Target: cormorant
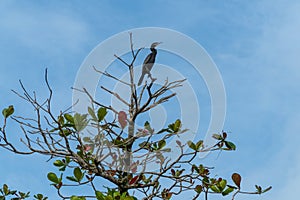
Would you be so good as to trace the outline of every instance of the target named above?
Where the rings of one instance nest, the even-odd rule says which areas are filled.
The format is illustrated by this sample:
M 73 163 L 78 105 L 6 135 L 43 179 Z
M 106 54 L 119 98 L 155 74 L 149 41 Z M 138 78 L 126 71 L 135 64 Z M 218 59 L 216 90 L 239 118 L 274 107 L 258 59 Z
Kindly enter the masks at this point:
M 142 72 L 141 76 L 138 83 L 138 86 L 141 85 L 142 82 L 145 75 L 148 74 L 148 78 L 149 76 L 153 81 L 153 79 L 150 72 L 154 64 L 157 52 L 158 51 L 154 48 L 160 44 L 162 43 L 160 42 L 156 42 L 152 43 L 152 44 L 150 48 L 151 52 L 146 58 L 143 63 Z

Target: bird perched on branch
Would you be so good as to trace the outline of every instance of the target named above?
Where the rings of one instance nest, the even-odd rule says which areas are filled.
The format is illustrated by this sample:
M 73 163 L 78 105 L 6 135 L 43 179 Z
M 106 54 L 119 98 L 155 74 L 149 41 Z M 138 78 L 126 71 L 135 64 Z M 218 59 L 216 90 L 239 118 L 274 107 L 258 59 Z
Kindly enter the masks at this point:
M 154 48 L 160 44 L 162 43 L 160 42 L 156 42 L 152 43 L 152 44 L 150 48 L 151 52 L 146 58 L 143 63 L 142 69 L 142 73 L 140 78 L 138 82 L 138 86 L 141 85 L 141 84 L 143 80 L 145 75 L 147 74 L 151 79 L 151 80 L 155 80 L 152 77 L 150 72 L 154 64 L 157 52 L 158 51 Z

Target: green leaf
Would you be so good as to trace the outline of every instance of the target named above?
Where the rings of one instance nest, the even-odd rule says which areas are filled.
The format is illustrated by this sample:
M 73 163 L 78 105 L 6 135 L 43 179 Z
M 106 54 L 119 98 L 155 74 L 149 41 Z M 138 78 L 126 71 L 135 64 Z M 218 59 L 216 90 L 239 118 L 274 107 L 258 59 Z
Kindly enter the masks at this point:
M 169 124 L 168 127 L 170 129 L 174 132 L 172 133 L 176 133 L 180 130 L 181 126 L 181 122 L 178 118 L 175 122 L 176 123 Z
M 127 197 L 122 197 L 121 200 L 134 200 L 134 197 L 133 197 L 125 196 Z
M 97 118 L 94 111 L 91 107 L 88 107 L 88 112 L 92 118 L 93 121 L 97 121 Z
M 225 144 L 228 149 L 232 150 L 236 150 L 236 147 L 234 143 L 227 141 L 225 141 Z
M 215 185 L 211 185 L 210 188 L 213 192 L 218 193 L 220 193 L 221 192 L 219 188 L 220 187 L 218 187 Z
M 227 184 L 227 181 L 224 179 L 222 179 L 219 183 L 218 185 L 221 192 L 222 191 L 225 189 L 225 188 Z
M 75 182 L 79 182 L 78 181 L 75 177 L 71 176 L 67 176 L 66 178 L 71 181 Z
M 178 132 L 180 130 L 181 126 L 181 121 L 178 119 L 177 119 L 174 124 L 174 132 Z
M 66 163 L 70 163 L 71 160 L 69 156 L 65 157 L 66 159 Z
M 224 138 L 219 134 L 213 134 L 212 137 L 217 140 L 222 140 Z
M 65 119 L 72 124 L 74 124 L 74 119 L 72 115 L 65 113 L 67 114 L 64 114 Z
M 192 169 L 191 169 L 193 173 L 194 169 L 198 174 L 200 173 L 200 169 L 194 164 L 192 165 Z
M 84 175 L 79 167 L 76 167 L 73 172 L 75 177 L 79 183 L 82 179 L 83 179 Z
M 158 150 L 162 149 L 166 144 L 166 141 L 164 140 L 160 140 L 158 143 Z
M 187 143 L 190 148 L 196 151 L 197 151 L 196 145 L 191 141 L 188 141 Z
M 68 136 L 72 133 L 69 129 L 64 129 L 61 131 L 59 131 L 59 134 L 61 137 Z
M 197 185 L 194 190 L 199 194 L 202 192 L 202 186 L 201 185 Z
M 158 150 L 158 148 L 157 143 L 153 143 L 152 147 L 154 150 Z
M 7 185 L 5 183 L 3 186 L 3 193 L 6 195 L 8 195 L 10 191 L 9 190 Z
M 11 191 L 10 189 L 9 194 L 14 195 L 17 193 L 17 190 L 13 190 Z
M 14 113 L 14 109 L 13 105 L 10 105 L 9 107 L 2 110 L 2 113 L 5 118 L 7 118 L 8 117 Z
M 154 130 L 152 128 L 149 122 L 147 120 L 144 124 L 144 128 L 149 131 L 150 134 L 152 134 Z M 158 134 L 158 133 L 157 132 L 157 134 Z
M 74 121 L 75 127 L 78 132 L 82 131 L 88 124 L 87 114 L 82 114 L 76 113 L 74 116 Z
M 141 147 L 143 149 L 150 150 L 151 149 L 150 145 L 151 145 L 149 142 L 145 141 L 141 143 L 140 142 L 139 147 Z
M 21 198 L 22 199 L 28 198 L 30 195 L 29 196 L 30 192 L 25 193 L 21 192 L 19 192 L 19 195 Z
M 45 197 L 41 194 L 37 194 L 33 196 L 35 197 L 33 198 L 40 200 L 47 200 L 48 198 L 49 197 Z
M 179 177 L 183 172 L 184 171 L 186 170 L 184 169 L 180 170 L 176 170 L 175 175 L 175 177 Z
M 271 186 L 267 188 L 262 191 L 262 193 L 264 193 L 272 189 L 272 186 Z
M 61 167 L 65 165 L 64 162 L 63 162 L 60 160 L 56 160 L 56 162 L 55 160 L 53 164 L 58 167 Z
M 58 121 L 62 126 L 64 123 L 64 117 L 60 115 L 59 117 L 58 115 Z
M 98 191 L 95 192 L 95 193 L 97 200 L 105 200 L 105 198 L 102 192 Z
M 196 145 L 196 150 L 198 151 L 203 145 L 203 140 L 201 140 L 197 142 Z
M 113 144 L 118 146 L 119 147 L 124 146 L 124 144 L 123 146 L 124 142 L 120 140 L 123 139 L 121 137 L 117 137 L 117 138 L 112 140 L 112 142 Z
M 71 196 L 70 200 L 86 200 L 86 198 L 85 197 Z
M 171 148 L 165 148 L 160 151 L 167 152 L 171 152 Z
M 228 187 L 224 192 L 223 190 L 222 195 L 225 196 L 229 194 L 234 191 L 234 188 L 230 187 Z
M 41 194 L 37 194 L 33 196 L 37 199 L 42 199 L 43 197 L 43 195 Z
M 49 180 L 54 183 L 57 184 L 61 183 L 60 182 L 60 181 L 55 173 L 51 172 L 50 173 L 49 172 L 47 176 L 48 180 Z
M 257 189 L 257 193 L 260 194 L 262 193 L 262 187 L 257 185 L 255 185 L 256 189 Z
M 84 137 L 83 140 L 84 142 L 89 143 L 93 143 L 93 142 L 90 137 Z
M 60 168 L 59 167 L 59 171 L 65 171 L 67 166 L 66 165 Z
M 170 130 L 174 132 L 174 123 L 171 124 L 169 124 L 168 127 L 170 129 L 172 129 Z
M 97 114 L 98 118 L 98 122 L 101 122 L 103 120 L 107 113 L 107 109 L 103 107 L 101 107 L 100 109 L 99 107 Z

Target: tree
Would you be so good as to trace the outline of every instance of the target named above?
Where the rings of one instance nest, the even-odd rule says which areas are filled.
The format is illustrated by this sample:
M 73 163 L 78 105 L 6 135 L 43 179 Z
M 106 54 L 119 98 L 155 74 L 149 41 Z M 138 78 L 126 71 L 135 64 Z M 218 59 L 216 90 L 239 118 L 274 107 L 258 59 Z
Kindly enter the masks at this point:
M 208 199 L 209 194 L 216 193 L 222 196 L 232 194 L 232 199 L 239 194 L 261 194 L 271 189 L 271 187 L 264 189 L 256 185 L 256 190 L 252 192 L 241 191 L 241 176 L 237 173 L 233 173 L 231 183 L 222 177 L 211 176 L 212 168 L 207 167 L 196 159 L 198 155 L 204 152 L 221 151 L 234 151 L 236 148 L 235 144 L 228 140 L 227 133 L 223 131 L 214 134 L 215 144 L 208 147 L 202 140 L 194 142 L 190 141 L 185 144 L 180 141 L 180 135 L 187 134 L 188 129 L 184 128 L 179 118 L 161 130 L 155 130 L 148 121 L 144 122 L 144 127 L 136 130 L 135 123 L 138 117 L 159 105 L 172 99 L 176 94 L 170 90 L 182 86 L 185 80 L 165 81 L 165 84 L 159 87 L 154 87 L 155 79 L 151 79 L 150 83 L 145 83 L 139 91 L 136 86 L 134 76 L 134 67 L 137 56 L 142 49 L 133 50 L 132 36 L 130 33 L 130 39 L 132 58 L 131 62 L 127 62 L 120 57 L 115 55 L 122 65 L 128 68 L 130 76 L 128 81 L 124 82 L 108 72 L 99 71 L 94 67 L 95 71 L 123 84 L 130 88 L 130 97 L 129 101 L 113 91 L 103 86 L 100 87 L 128 107 L 128 111 L 119 111 L 109 105 L 105 105 L 95 100 L 86 88 L 73 88 L 76 90 L 85 93 L 89 99 L 91 104 L 87 108 L 86 113 L 71 113 L 71 107 L 57 113 L 52 111 L 53 92 L 48 81 L 47 69 L 45 73 L 45 82 L 50 95 L 43 101 L 39 101 L 35 93 L 31 95 L 20 80 L 23 95 L 17 91 L 13 92 L 23 99 L 33 107 L 36 115 L 35 119 L 22 116 L 13 116 L 14 110 L 13 104 L 2 110 L 3 124 L 0 130 L 0 146 L 16 154 L 28 155 L 36 153 L 48 156 L 59 172 L 48 172 L 47 177 L 51 184 L 57 191 L 58 196 L 63 199 L 79 200 L 88 199 L 108 200 L 112 199 L 131 200 L 140 198 L 145 199 L 170 199 L 174 196 L 189 191 L 194 193 L 194 199 Z M 24 136 L 21 140 L 28 150 L 20 150 L 11 141 L 6 128 L 12 121 L 19 125 Z M 29 193 L 18 192 L 10 189 L 5 183 L 1 190 L 0 200 L 10 196 L 16 199 L 24 199 L 29 197 Z M 64 194 L 64 189 L 68 187 L 85 187 L 89 188 L 80 193 L 69 196 Z M 176 157 L 171 158 L 168 153 L 172 150 L 166 146 L 171 140 L 175 140 L 178 153 Z M 34 199 L 48 199 L 41 194 L 35 194 Z M 102 187 L 100 180 L 105 180 L 110 183 Z M 150 170 L 155 166 L 156 170 Z

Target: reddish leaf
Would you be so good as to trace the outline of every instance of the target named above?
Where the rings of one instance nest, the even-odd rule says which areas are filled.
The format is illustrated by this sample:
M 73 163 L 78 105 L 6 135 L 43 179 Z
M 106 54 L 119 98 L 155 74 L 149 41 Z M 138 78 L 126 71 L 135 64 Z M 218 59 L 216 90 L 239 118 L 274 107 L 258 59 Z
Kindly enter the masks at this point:
M 87 144 L 85 145 L 84 146 L 84 151 L 89 151 L 91 148 L 91 146 Z
M 134 173 L 136 173 L 137 169 L 137 166 L 133 166 L 135 167 L 131 168 L 131 172 Z
M 172 176 L 175 176 L 175 170 L 173 169 L 171 169 Z
M 133 177 L 129 182 L 129 185 L 135 184 L 138 180 L 139 176 L 137 176 Z
M 54 186 L 58 189 L 60 189 L 62 185 L 62 182 L 61 182 L 58 184 Z
M 172 193 L 167 193 L 166 198 L 169 199 L 172 197 Z
M 227 137 L 227 133 L 223 131 L 222 136 L 223 134 L 223 139 L 226 139 Z
M 232 173 L 232 179 L 235 184 L 238 188 L 240 188 L 241 178 L 241 177 L 238 173 L 234 173 L 233 175 Z
M 124 129 L 127 125 L 127 115 L 124 111 L 120 111 L 118 114 L 118 120 L 120 124 L 122 129 Z
M 136 173 L 138 164 L 140 163 L 138 162 L 136 162 L 132 164 L 130 168 L 131 168 L 131 172 L 133 173 Z
M 194 190 L 198 193 L 200 194 L 202 191 L 202 186 L 201 185 L 197 185 Z
M 178 140 L 176 140 L 176 143 L 179 144 L 177 145 L 181 147 L 181 142 Z

